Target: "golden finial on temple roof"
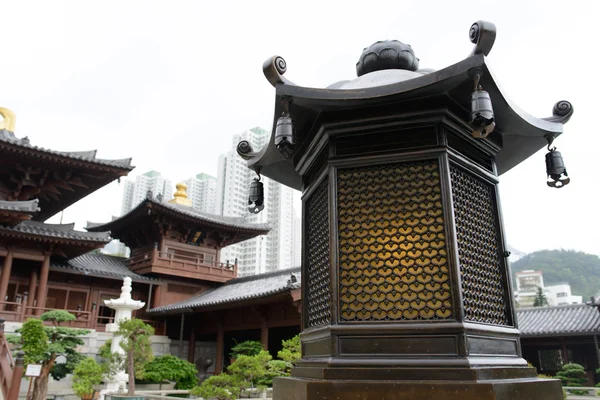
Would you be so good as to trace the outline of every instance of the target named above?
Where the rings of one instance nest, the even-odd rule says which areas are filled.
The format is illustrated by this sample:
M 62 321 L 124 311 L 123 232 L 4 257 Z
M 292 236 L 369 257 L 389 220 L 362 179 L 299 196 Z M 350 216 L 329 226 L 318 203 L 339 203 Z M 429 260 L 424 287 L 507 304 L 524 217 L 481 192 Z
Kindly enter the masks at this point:
M 16 117 L 15 113 L 8 109 L 0 107 L 0 114 L 3 118 L 3 119 L 0 123 L 0 130 L 5 130 L 14 133 L 16 121 Z
M 187 198 L 187 185 L 183 183 L 179 183 L 175 185 L 177 190 L 174 194 L 174 198 L 168 202 L 171 203 L 187 206 L 192 206 L 192 202 L 191 200 Z

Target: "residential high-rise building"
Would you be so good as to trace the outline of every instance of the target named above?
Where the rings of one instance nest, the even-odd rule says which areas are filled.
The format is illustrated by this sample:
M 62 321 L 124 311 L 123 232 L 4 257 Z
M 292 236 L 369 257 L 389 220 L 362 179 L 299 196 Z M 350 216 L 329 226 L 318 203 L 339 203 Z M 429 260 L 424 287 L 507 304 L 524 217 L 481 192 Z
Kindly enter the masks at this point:
M 301 266 L 302 256 L 301 252 L 302 248 L 302 221 L 301 214 L 295 210 L 293 218 L 292 233 L 293 254 L 292 259 L 292 263 L 294 267 Z
M 216 178 L 205 173 L 200 173 L 186 180 L 188 198 L 192 200 L 193 208 L 201 212 L 216 214 Z
M 252 170 L 248 169 L 244 160 L 240 158 L 235 149 L 240 141 L 247 140 L 254 149 L 260 149 L 267 144 L 270 137 L 269 131 L 257 127 L 233 136 L 232 149 L 219 157 L 216 199 L 216 210 L 217 214 L 228 216 L 244 216 L 249 223 L 269 223 L 271 227 L 269 234 L 221 249 L 221 260 L 233 262 L 237 259 L 239 276 L 244 276 L 273 271 L 294 266 L 293 253 L 293 190 L 265 177 L 260 180 L 264 185 L 265 208 L 258 214 L 251 214 L 248 210 L 248 193 L 249 187 L 256 175 Z
M 125 215 L 146 198 L 149 191 L 155 196 L 161 195 L 165 202 L 171 199 L 173 194 L 173 188 L 172 181 L 164 177 L 157 171 L 149 171 L 136 177 L 135 181 L 127 180 L 124 181 L 124 189 L 122 198 L 121 215 Z M 124 255 L 128 256 L 129 252 L 128 248 L 123 243 L 119 242 L 116 245 L 116 251 L 111 249 L 115 248 L 115 243 L 104 249 L 114 254 Z
M 150 171 L 138 176 L 137 175 L 135 182 L 126 180 L 124 184 L 124 191 L 122 200 L 121 215 L 124 215 L 146 198 L 149 191 L 155 196 L 161 195 L 165 202 L 172 198 L 173 190 L 172 181 L 164 177 L 157 171 Z

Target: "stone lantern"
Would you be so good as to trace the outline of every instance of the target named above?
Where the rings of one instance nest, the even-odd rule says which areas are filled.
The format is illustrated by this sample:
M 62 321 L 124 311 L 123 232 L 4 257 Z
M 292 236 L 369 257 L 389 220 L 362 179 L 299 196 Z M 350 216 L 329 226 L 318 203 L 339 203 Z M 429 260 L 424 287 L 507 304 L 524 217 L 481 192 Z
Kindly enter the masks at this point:
M 264 149 L 252 149 L 248 142 L 238 144 L 238 152 L 256 172 L 302 192 L 303 212 L 302 303 L 302 359 L 289 377 L 276 380 L 273 399 L 378 399 L 484 399 L 562 399 L 561 384 L 556 380 L 540 380 L 522 357 L 510 281 L 507 249 L 498 199 L 498 176 L 521 163 L 559 136 L 574 110 L 568 101 L 557 102 L 550 118 L 537 119 L 518 108 L 503 93 L 485 62 L 496 37 L 495 25 L 480 20 L 471 27 L 470 38 L 475 45 L 473 52 L 462 61 L 438 71 L 421 69 L 412 47 L 397 41 L 378 42 L 364 50 L 357 64 L 358 78 L 319 89 L 298 86 L 285 78 L 286 64 L 282 57 L 271 57 L 262 67 L 276 94 L 272 139 Z

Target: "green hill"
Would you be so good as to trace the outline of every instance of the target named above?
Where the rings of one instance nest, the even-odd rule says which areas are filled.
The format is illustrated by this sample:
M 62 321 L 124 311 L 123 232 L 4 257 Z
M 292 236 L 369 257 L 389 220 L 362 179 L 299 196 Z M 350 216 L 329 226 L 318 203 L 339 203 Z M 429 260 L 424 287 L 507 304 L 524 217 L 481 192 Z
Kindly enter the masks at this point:
M 541 270 L 543 273 L 544 285 L 550 285 L 564 282 L 571 284 L 572 295 L 582 295 L 585 302 L 600 292 L 600 259 L 598 256 L 581 252 L 561 250 L 542 250 L 527 255 L 521 258 L 517 261 L 511 264 L 514 283 L 514 273 L 525 270 Z

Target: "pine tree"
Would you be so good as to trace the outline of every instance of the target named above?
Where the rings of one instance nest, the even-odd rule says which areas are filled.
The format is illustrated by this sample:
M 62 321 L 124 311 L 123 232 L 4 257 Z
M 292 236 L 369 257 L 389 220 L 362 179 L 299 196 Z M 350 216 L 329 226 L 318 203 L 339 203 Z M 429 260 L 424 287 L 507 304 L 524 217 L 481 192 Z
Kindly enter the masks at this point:
M 538 286 L 536 296 L 534 300 L 533 307 L 537 307 L 548 306 L 548 301 L 542 288 Z

